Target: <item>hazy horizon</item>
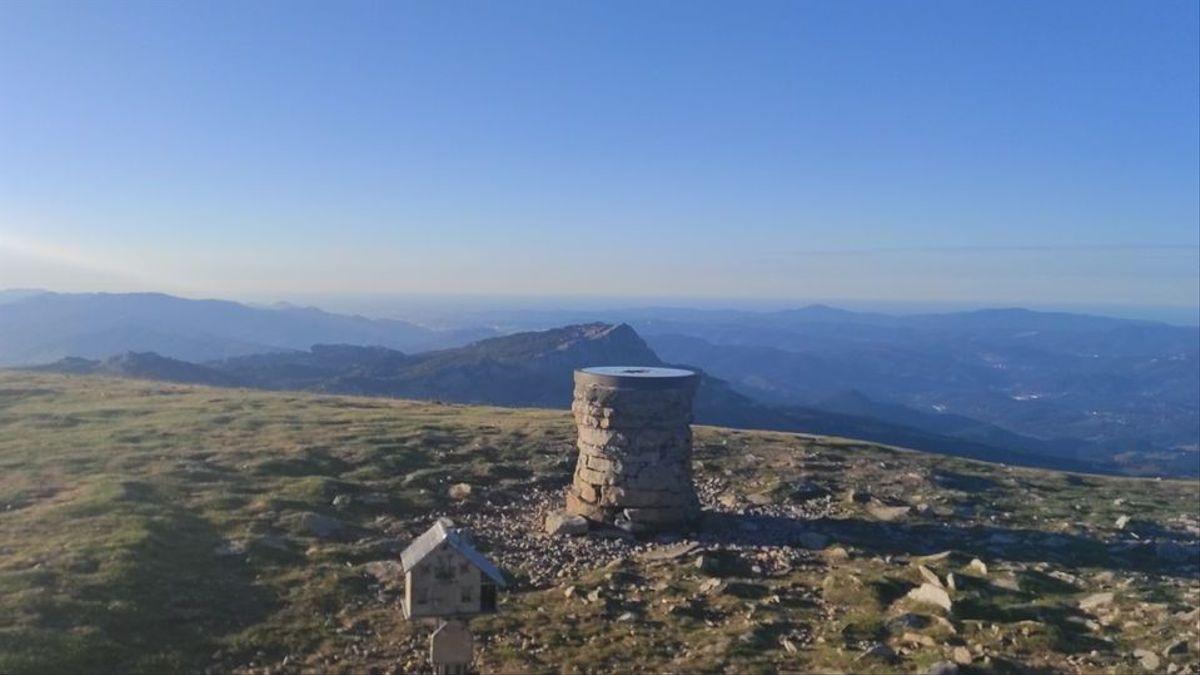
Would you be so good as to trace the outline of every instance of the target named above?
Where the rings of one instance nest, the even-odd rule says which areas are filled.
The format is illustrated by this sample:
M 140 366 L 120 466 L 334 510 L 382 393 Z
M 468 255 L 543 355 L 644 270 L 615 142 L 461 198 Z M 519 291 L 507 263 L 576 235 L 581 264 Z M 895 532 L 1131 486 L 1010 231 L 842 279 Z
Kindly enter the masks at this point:
M 370 318 L 390 318 L 438 324 L 470 325 L 470 320 L 482 315 L 524 312 L 571 312 L 664 309 L 770 312 L 820 305 L 857 312 L 904 315 L 1011 309 L 1023 309 L 1041 312 L 1056 312 L 1158 322 L 1182 326 L 1200 326 L 1200 307 L 1153 305 L 1042 303 L 1005 304 L 976 301 L 919 301 L 831 298 L 749 298 L 745 297 L 629 295 L 625 296 L 548 294 L 530 295 L 440 293 L 276 294 L 223 294 L 185 293 L 166 293 L 191 300 L 227 300 L 260 307 L 280 306 L 313 307 L 329 312 L 361 315 Z M 54 289 L 23 287 L 0 287 L 0 292 L 105 293 L 165 293 L 161 290 L 101 291 L 82 289 Z
M 350 5 L 205 3 L 179 6 L 134 2 L 106 4 L 6 3 L 0 18 L 0 287 L 162 292 L 220 297 L 325 296 L 373 293 L 844 299 L 848 301 L 1075 307 L 1200 307 L 1200 7 L 1191 2 L 1024 5 L 842 3 L 723 5 Z

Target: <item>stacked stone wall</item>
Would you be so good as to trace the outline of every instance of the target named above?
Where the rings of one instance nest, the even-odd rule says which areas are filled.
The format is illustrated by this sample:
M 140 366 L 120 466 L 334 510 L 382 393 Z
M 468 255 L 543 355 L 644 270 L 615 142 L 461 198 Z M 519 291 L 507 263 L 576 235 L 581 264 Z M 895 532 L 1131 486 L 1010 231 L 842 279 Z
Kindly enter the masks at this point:
M 688 523 L 700 513 L 692 478 L 692 405 L 696 378 L 677 378 L 680 386 L 664 388 L 638 388 L 636 382 L 627 387 L 591 377 L 584 371 L 576 374 L 572 411 L 578 428 L 578 460 L 572 485 L 567 494 L 567 510 L 590 520 L 611 524 L 636 532 L 661 530 Z

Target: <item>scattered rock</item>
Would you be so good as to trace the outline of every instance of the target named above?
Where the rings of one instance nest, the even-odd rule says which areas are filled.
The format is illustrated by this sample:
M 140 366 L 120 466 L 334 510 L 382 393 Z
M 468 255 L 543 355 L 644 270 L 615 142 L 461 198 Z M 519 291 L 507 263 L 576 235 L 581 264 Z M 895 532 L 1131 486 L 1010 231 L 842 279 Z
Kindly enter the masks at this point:
M 884 660 L 889 662 L 895 659 L 895 653 L 888 645 L 881 643 L 876 643 L 857 657 L 857 660 L 872 659 Z
M 838 546 L 834 546 L 824 550 L 823 554 L 828 562 L 837 562 L 849 560 L 850 556 L 849 552 L 844 547 Z
M 1086 611 L 1092 611 L 1108 605 L 1112 603 L 1115 595 L 1111 592 L 1098 593 L 1092 594 L 1082 599 L 1079 603 L 1079 609 Z
M 936 644 L 933 638 L 929 636 L 917 633 L 907 632 L 901 636 L 900 641 L 906 643 L 924 646 L 933 646 Z
M 758 506 L 764 506 L 772 504 L 775 502 L 775 498 L 768 492 L 760 492 L 747 495 L 746 500 L 750 504 Z
M 576 586 L 570 585 L 564 589 L 563 593 L 565 598 L 571 598 L 577 594 L 578 590 Z
M 589 524 L 586 518 L 559 510 L 551 513 L 546 517 L 544 528 L 547 533 L 554 536 L 587 534 L 589 528 Z
M 898 506 L 888 506 L 878 503 L 872 503 L 867 508 L 867 512 L 874 518 L 883 522 L 893 522 L 907 516 L 912 508 L 906 505 Z
M 995 587 L 1014 592 L 1020 592 L 1021 590 L 1019 580 L 1014 576 L 1004 576 L 993 579 L 991 583 Z
M 942 589 L 944 585 L 939 576 L 927 567 L 919 564 L 916 566 L 920 575 L 926 582 Z
M 644 553 L 639 557 L 643 560 L 652 561 L 674 560 L 686 556 L 696 549 L 700 545 L 696 542 L 683 542 L 658 549 L 652 549 Z
M 1146 649 L 1135 649 L 1133 655 L 1140 663 L 1143 668 L 1150 671 L 1154 671 L 1158 669 L 1160 662 L 1158 655 L 1151 651 Z
M 927 604 L 939 607 L 947 611 L 951 609 L 952 603 L 948 593 L 939 585 L 935 585 L 926 583 L 908 592 L 907 597 L 919 603 Z
M 632 622 L 636 620 L 636 615 L 632 612 L 627 611 L 618 616 L 616 620 L 619 622 Z
M 972 655 L 969 649 L 964 646 L 956 646 L 952 652 L 952 657 L 955 663 L 961 665 L 969 665 L 972 661 Z
M 465 483 L 458 483 L 451 486 L 448 490 L 449 497 L 455 500 L 461 501 L 466 499 L 472 494 L 472 485 Z
M 966 565 L 965 570 L 977 576 L 986 577 L 988 574 L 988 569 L 986 564 L 978 558 L 974 558 Z
M 702 594 L 707 594 L 718 593 L 725 588 L 725 582 L 716 578 L 710 578 L 701 583 L 699 590 Z
M 1126 515 L 1122 515 L 1115 520 L 1115 526 L 1118 530 L 1122 530 L 1126 528 L 1130 521 L 1130 516 Z
M 960 672 L 958 667 L 955 663 L 948 661 L 941 661 L 933 664 L 923 671 L 923 675 L 956 675 Z

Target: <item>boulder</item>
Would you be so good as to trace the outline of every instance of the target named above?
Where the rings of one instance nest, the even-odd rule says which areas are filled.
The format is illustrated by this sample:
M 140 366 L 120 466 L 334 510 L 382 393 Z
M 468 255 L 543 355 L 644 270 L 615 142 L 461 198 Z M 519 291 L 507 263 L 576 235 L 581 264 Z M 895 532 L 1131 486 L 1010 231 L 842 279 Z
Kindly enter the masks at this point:
M 587 534 L 590 525 L 586 518 L 563 511 L 555 511 L 547 516 L 545 522 L 545 531 L 549 534 L 555 536 Z
M 907 595 L 907 597 L 919 603 L 927 604 L 939 607 L 947 611 L 952 608 L 952 602 L 948 594 L 944 588 L 929 583 L 925 583 L 920 586 L 910 591 Z
M 970 561 L 965 568 L 965 571 L 977 576 L 984 577 L 988 576 L 988 568 L 986 564 L 978 558 L 975 558 Z
M 972 661 L 972 655 L 969 649 L 964 646 L 957 646 L 952 651 L 952 657 L 955 662 L 960 665 L 969 665 Z

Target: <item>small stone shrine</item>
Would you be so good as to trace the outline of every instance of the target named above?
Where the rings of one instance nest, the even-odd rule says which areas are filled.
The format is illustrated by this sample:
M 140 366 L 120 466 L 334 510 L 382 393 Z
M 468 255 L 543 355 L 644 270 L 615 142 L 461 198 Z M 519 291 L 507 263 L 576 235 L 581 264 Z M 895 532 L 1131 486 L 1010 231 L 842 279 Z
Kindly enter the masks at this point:
M 473 615 L 496 612 L 497 589 L 506 586 L 503 574 L 488 560 L 479 553 L 448 519 L 442 518 L 410 544 L 400 555 L 406 584 L 402 608 L 406 619 L 414 620 L 429 618 L 442 620 L 430 639 L 430 655 L 434 672 L 440 675 L 458 675 L 468 672 L 473 659 L 473 641 L 465 621 Z
M 629 367 L 595 367 L 575 371 L 572 411 L 578 428 L 578 460 L 573 481 L 566 498 L 566 510 L 594 522 L 612 525 L 635 533 L 661 531 L 688 524 L 699 515 L 699 505 L 692 478 L 692 404 L 699 377 L 692 371 L 671 368 Z

